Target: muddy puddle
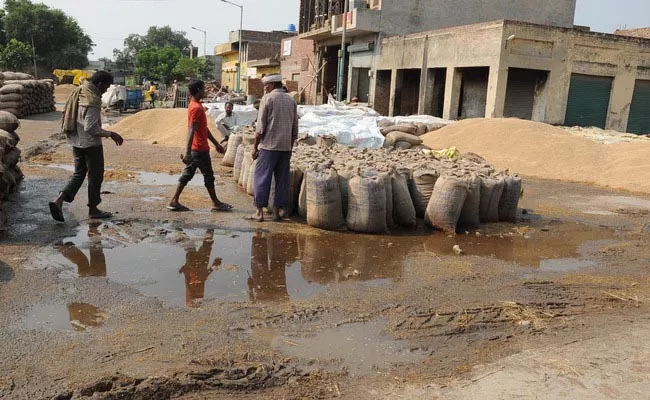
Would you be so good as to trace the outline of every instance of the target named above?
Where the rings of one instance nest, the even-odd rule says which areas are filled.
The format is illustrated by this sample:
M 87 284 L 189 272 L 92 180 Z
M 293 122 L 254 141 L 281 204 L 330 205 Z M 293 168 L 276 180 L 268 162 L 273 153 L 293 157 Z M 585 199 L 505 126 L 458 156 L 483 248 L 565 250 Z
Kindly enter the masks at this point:
M 426 358 L 429 352 L 427 349 L 413 346 L 406 341 L 396 340 L 385 332 L 386 321 L 377 320 L 365 323 L 353 323 L 323 330 L 316 334 L 303 337 L 287 336 L 271 329 L 260 329 L 253 334 L 263 340 L 268 342 L 271 348 L 278 350 L 288 356 L 306 359 L 315 359 L 324 361 L 336 369 L 343 368 L 352 376 L 366 375 L 378 370 L 383 370 L 391 366 L 402 363 L 412 363 Z
M 453 237 L 431 232 L 405 236 L 375 236 L 325 232 L 318 234 L 276 233 L 165 226 L 146 228 L 144 224 L 137 237 L 130 236 L 132 231 L 111 223 L 82 226 L 76 236 L 65 239 L 36 256 L 36 268 L 54 270 L 63 278 L 105 277 L 114 282 L 135 288 L 145 295 L 156 297 L 171 305 L 197 306 L 204 300 L 216 299 L 229 301 L 266 302 L 281 302 L 307 298 L 327 290 L 332 285 L 358 284 L 387 287 L 403 278 L 406 261 L 415 256 L 431 256 L 431 268 L 446 268 L 440 257 L 447 256 L 459 257 L 453 251 L 455 244 L 462 249 L 463 255 L 494 258 L 542 271 L 565 272 L 597 267 L 597 263 L 586 259 L 585 253 L 612 241 L 614 233 L 606 229 L 578 224 L 556 222 L 537 227 L 504 225 L 502 231 L 490 234 L 474 233 Z
M 25 311 L 25 315 L 22 322 L 22 326 L 27 330 L 42 329 L 65 331 L 84 331 L 101 326 L 106 319 L 106 315 L 94 305 L 85 303 L 69 303 L 64 305 L 56 304 L 40 304 L 32 306 Z
M 128 171 L 128 175 L 125 175 L 125 178 L 132 179 L 143 185 L 156 186 L 173 186 L 177 185 L 180 174 L 176 175 L 172 175 L 163 173 L 157 173 L 142 171 Z M 49 164 L 45 165 L 38 165 L 41 167 L 59 169 L 69 172 L 74 172 L 74 166 L 66 164 Z M 203 179 L 199 174 L 187 184 L 189 186 L 204 186 Z M 106 172 L 110 172 L 115 170 L 106 168 Z

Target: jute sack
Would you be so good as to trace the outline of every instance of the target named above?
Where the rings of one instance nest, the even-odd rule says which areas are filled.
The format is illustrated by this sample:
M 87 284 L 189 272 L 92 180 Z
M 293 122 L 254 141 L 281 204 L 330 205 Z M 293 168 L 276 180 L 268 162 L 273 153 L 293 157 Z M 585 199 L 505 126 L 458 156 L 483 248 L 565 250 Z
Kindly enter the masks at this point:
M 287 216 L 291 215 L 294 211 L 298 203 L 298 195 L 300 191 L 303 175 L 301 170 L 295 167 L 291 167 L 289 176 L 288 201 L 289 203 L 283 208 Z M 273 176 L 272 180 L 268 207 L 270 211 L 275 205 L 275 201 L 276 185 L 275 176 Z
M 467 194 L 461 213 L 458 224 L 459 226 L 467 228 L 473 228 L 480 225 L 480 198 L 481 178 L 473 174 L 468 180 L 468 187 Z
M 245 152 L 244 158 L 242 164 L 241 180 L 240 184 L 244 190 L 246 190 L 250 172 L 251 166 L 253 162 L 252 154 L 249 152 Z
M 3 80 L 7 81 L 28 80 L 33 80 L 34 76 L 24 73 L 7 71 L 2 73 L 3 79 Z
M 233 168 L 233 179 L 237 182 L 239 182 L 240 177 L 242 168 L 245 150 L 245 146 L 241 143 L 237 148 L 235 160 Z
M 399 225 L 403 227 L 412 228 L 416 226 L 417 222 L 416 217 L 416 213 L 408 186 L 406 176 L 396 173 L 391 175 L 392 186 L 393 208 L 393 213 L 394 221 Z
M 419 201 L 416 209 L 416 213 L 423 216 L 425 213 L 434 189 L 435 184 L 439 177 L 438 171 L 433 170 L 418 170 L 413 173 L 413 180 L 415 184 L 415 187 Z
M 246 184 L 246 193 L 252 196 L 254 195 L 255 183 L 255 172 L 258 160 L 254 160 L 251 165 L 249 169 L 249 172 Z
M 384 186 L 384 179 L 377 176 L 354 176 L 349 183 L 349 197 L 347 218 L 346 223 L 349 230 L 357 232 L 378 234 L 387 232 L 386 215 L 386 194 Z
M 480 222 L 484 223 L 499 222 L 499 203 L 504 187 L 504 183 L 503 179 L 482 178 L 480 193 L 480 204 L 479 208 Z
M 308 172 L 303 172 L 303 177 L 300 188 L 298 199 L 298 208 L 299 216 L 305 218 L 307 217 L 307 178 Z
M 222 165 L 232 167 L 234 166 L 237 154 L 238 147 L 243 141 L 243 137 L 239 134 L 232 134 L 229 139 L 227 148 L 224 156 L 221 163 Z
M 354 171 L 346 169 L 337 170 L 337 173 L 341 195 L 341 199 L 343 214 L 346 218 L 348 210 L 348 201 L 349 183 L 350 179 L 354 176 Z
M 2 147 L 14 147 L 18 144 L 19 140 L 19 137 L 13 132 L 9 132 L 4 130 L 0 130 L 0 137 L 4 138 L 3 143 L 4 141 L 7 145 Z
M 20 148 L 14 147 L 7 153 L 3 155 L 3 163 L 4 165 L 9 167 L 13 167 L 19 163 L 21 152 Z
M 13 102 L 22 103 L 23 99 L 23 95 L 16 93 L 12 93 L 10 94 L 0 95 L 0 102 Z
M 411 143 L 403 141 L 399 141 L 395 143 L 394 147 L 397 149 L 404 150 L 408 150 L 412 148 L 412 147 Z
M 5 111 L 0 111 L 0 129 L 9 132 L 13 132 L 20 126 L 20 122 L 18 118 L 13 114 L 9 112 Z
M 424 211 L 426 208 L 426 204 L 423 206 L 420 205 L 420 198 L 418 194 L 413 175 L 411 170 L 407 168 L 397 168 L 397 173 L 401 175 L 406 179 L 407 187 L 409 191 L 411 198 L 412 204 L 414 207 L 417 218 L 424 218 Z
M 10 113 L 19 118 L 21 118 L 23 115 L 21 108 L 15 109 L 17 108 L 12 108 L 14 109 L 7 109 L 1 110 Z
M 504 180 L 504 188 L 499 202 L 498 211 L 499 221 L 516 222 L 518 203 L 521 196 L 522 181 L 520 177 L 516 176 L 507 176 Z
M 23 103 L 19 101 L 7 101 L 3 102 L 0 102 L 0 110 L 15 109 L 20 109 L 23 105 Z
M 393 172 L 389 173 L 382 173 L 378 175 L 383 181 L 385 191 L 386 203 L 386 224 L 389 229 L 394 227 L 395 223 L 393 215 L 393 197 L 392 180 Z
M 342 212 L 341 197 L 337 174 L 335 170 L 331 169 L 327 172 L 322 172 L 312 171 L 307 173 L 306 197 L 307 203 L 307 221 L 308 225 L 319 228 L 329 230 L 337 229 L 345 224 Z
M 398 131 L 393 131 L 386 135 L 386 137 L 396 142 L 407 142 L 413 145 L 419 145 L 423 143 L 423 140 L 417 136 L 410 134 Z
M 458 222 L 467 194 L 468 184 L 466 179 L 457 178 L 452 176 L 443 176 L 438 179 L 435 185 L 434 190 L 426 210 L 425 222 L 431 226 L 450 234 L 455 234 Z
M 393 125 L 386 127 L 380 128 L 380 132 L 385 136 L 386 136 L 392 132 L 402 132 L 408 134 L 415 135 L 417 131 L 417 127 L 413 125 L 409 124 L 399 124 L 397 125 Z
M 19 84 L 6 84 L 0 88 L 0 95 L 5 95 L 9 94 L 18 93 L 18 94 L 23 93 L 24 89 L 24 86 Z

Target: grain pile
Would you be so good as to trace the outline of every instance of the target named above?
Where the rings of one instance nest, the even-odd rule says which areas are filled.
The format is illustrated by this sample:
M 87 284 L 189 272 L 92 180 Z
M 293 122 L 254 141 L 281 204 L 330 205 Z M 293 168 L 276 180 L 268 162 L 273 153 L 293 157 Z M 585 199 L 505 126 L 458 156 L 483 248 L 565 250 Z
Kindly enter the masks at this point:
M 149 110 L 144 110 L 122 120 L 109 128 L 121 135 L 126 139 L 148 141 L 152 142 L 154 141 L 163 146 L 183 148 L 186 145 L 188 121 L 187 123 L 187 109 L 153 109 Z M 212 118 L 208 118 L 208 124 L 211 132 L 215 133 L 217 129 Z
M 0 111 L 0 207 L 5 197 L 14 191 L 19 181 L 24 177 L 18 165 L 21 153 L 20 150 L 16 147 L 20 139 L 15 132 L 19 126 L 19 122 L 16 116 L 6 111 Z M 6 214 L 0 209 L 0 230 L 4 229 L 7 219 Z
M 417 218 L 423 218 L 427 224 L 449 233 L 455 233 L 458 228 L 473 228 L 481 222 L 511 221 L 515 220 L 522 180 L 505 172 L 499 172 L 476 154 L 461 155 L 456 152 L 434 152 L 429 150 L 369 149 L 350 148 L 322 141 L 318 146 L 299 145 L 294 150 L 289 188 L 291 200 L 290 212 L 298 211 L 300 215 L 306 218 L 309 225 L 323 229 L 333 230 L 345 226 L 352 231 L 368 233 L 385 233 L 396 226 L 411 228 L 417 225 Z M 247 137 L 238 148 L 234 164 L 234 179 L 251 194 L 255 167 Z
M 510 168 L 525 176 L 592 184 L 605 187 L 636 192 L 650 193 L 650 182 L 647 178 L 647 173 L 650 168 L 650 140 L 625 143 L 604 144 L 568 133 L 561 129 L 546 124 L 515 119 L 471 119 L 458 122 L 423 136 L 424 144 L 433 148 L 444 148 L 455 145 L 461 152 L 472 152 L 480 154 L 490 161 L 497 169 Z
M 4 72 L 2 75 L 2 87 L 0 87 L 0 110 L 4 110 L 13 114 L 19 118 L 22 118 L 30 115 L 50 112 L 55 110 L 54 91 L 54 86 L 52 80 L 35 80 L 31 75 L 11 72 Z
M 73 90 L 77 88 L 77 86 L 72 84 L 63 84 L 55 86 L 54 91 L 55 101 L 61 103 L 63 103 L 67 101 L 67 99 L 72 92 Z

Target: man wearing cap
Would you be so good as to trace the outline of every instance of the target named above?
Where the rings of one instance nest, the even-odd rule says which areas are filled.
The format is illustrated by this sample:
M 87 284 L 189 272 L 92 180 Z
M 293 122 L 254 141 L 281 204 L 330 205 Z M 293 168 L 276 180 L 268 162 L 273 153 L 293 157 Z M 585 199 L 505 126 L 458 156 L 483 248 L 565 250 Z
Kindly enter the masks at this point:
M 266 95 L 261 99 L 256 127 L 253 158 L 257 160 L 254 176 L 254 204 L 258 211 L 249 217 L 252 221 L 263 222 L 264 218 L 263 209 L 268 206 L 272 179 L 275 178 L 275 191 L 274 206 L 272 210 L 273 220 L 280 221 L 280 208 L 288 216 L 291 211 L 287 209 L 289 202 L 290 178 L 290 162 L 293 148 L 298 136 L 298 122 L 297 105 L 293 98 L 282 90 L 282 75 L 270 75 L 263 78 L 263 82 Z

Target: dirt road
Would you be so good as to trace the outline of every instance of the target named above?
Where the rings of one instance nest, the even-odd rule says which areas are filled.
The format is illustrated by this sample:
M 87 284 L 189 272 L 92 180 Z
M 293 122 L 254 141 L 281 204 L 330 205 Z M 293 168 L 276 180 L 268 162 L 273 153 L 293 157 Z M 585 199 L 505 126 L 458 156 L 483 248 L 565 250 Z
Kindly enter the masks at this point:
M 317 231 L 298 220 L 277 224 L 250 224 L 241 218 L 251 211 L 251 200 L 230 180 L 228 169 L 219 169 L 218 194 L 236 207 L 232 214 L 209 213 L 210 203 L 198 176 L 183 200 L 194 212 L 171 213 L 164 209 L 181 167 L 177 149 L 130 140 L 120 149 L 106 142 L 107 177 L 103 207 L 118 213 L 112 221 L 96 224 L 86 218 L 85 189 L 66 211 L 66 224 L 52 222 L 46 207 L 68 177 L 71 160 L 68 147 L 49 138 L 61 117 L 55 113 L 24 121 L 19 131 L 23 151 L 39 146 L 21 165 L 28 178 L 7 204 L 11 227 L 1 235 L 0 255 L 0 399 L 83 398 L 118 399 L 235 399 L 520 398 L 642 398 L 650 387 L 648 352 L 644 345 L 650 337 L 650 282 L 646 271 L 650 261 L 650 198 L 561 182 L 526 180 L 521 216 L 516 224 L 491 224 L 453 238 L 421 227 L 416 231 L 377 236 Z M 464 250 L 460 257 L 451 250 L 456 243 Z

